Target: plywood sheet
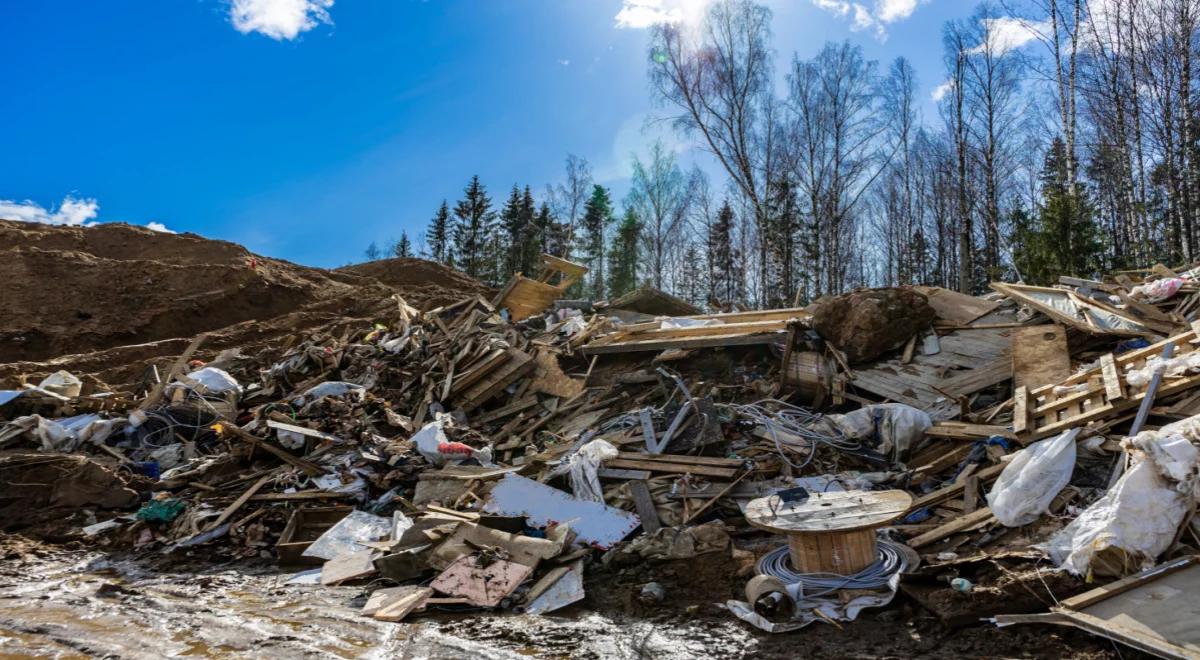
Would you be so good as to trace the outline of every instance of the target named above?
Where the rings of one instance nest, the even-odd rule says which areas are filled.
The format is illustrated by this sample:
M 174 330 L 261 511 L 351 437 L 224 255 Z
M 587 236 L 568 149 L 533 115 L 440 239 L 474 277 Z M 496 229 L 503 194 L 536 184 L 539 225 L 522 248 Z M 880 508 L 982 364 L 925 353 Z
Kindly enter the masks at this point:
M 1070 356 L 1067 342 L 1066 329 L 1059 325 L 1045 325 L 1012 329 L 1012 365 L 1014 387 L 1024 386 L 1031 390 L 1041 386 L 1062 381 L 1071 374 Z

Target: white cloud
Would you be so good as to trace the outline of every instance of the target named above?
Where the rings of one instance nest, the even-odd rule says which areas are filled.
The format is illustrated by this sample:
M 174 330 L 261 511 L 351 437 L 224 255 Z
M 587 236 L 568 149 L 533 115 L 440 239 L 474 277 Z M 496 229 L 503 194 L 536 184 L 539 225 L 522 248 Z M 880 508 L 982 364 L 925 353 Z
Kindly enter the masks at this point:
M 931 94 L 931 97 L 934 102 L 939 102 L 954 89 L 955 85 L 954 81 L 952 80 L 947 80 L 935 88 Z
M 1047 34 L 1053 29 L 1050 21 L 1034 22 L 1012 17 L 1001 17 L 982 19 L 985 34 L 985 41 L 966 51 L 972 54 L 984 52 L 989 43 L 993 52 L 1001 54 L 1020 48 L 1033 41 L 1041 35 Z
M 153 221 L 148 223 L 147 223 L 146 227 L 151 230 L 157 232 L 171 234 L 175 234 L 179 233 L 168 228 L 164 224 L 160 222 Z
M 294 40 L 300 33 L 313 29 L 322 23 L 332 23 L 328 11 L 334 4 L 334 0 L 232 0 L 230 11 L 230 19 L 235 29 L 244 34 L 257 32 L 276 40 Z
M 56 225 L 85 226 L 92 224 L 98 213 L 99 205 L 95 199 L 78 199 L 67 195 L 57 209 L 48 209 L 30 200 L 18 202 L 11 200 L 0 200 L 0 219 Z
M 838 17 L 852 19 L 851 29 L 855 31 L 873 31 L 876 37 L 882 40 L 887 38 L 887 25 L 908 19 L 920 5 L 928 3 L 930 0 L 875 0 L 871 3 L 865 2 L 853 2 L 849 0 L 811 0 L 813 5 Z
M 561 59 L 557 60 L 558 64 L 562 66 L 569 66 L 572 62 L 568 59 L 563 58 L 565 59 Z
M 703 17 L 710 0 L 623 0 L 621 8 L 615 17 L 616 28 L 637 29 L 644 29 L 660 23 L 699 25 Z

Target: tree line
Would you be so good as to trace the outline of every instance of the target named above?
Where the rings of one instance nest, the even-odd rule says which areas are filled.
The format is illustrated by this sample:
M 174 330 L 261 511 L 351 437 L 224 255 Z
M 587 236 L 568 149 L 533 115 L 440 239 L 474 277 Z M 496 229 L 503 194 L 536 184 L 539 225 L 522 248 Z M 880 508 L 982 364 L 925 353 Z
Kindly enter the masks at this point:
M 1200 244 L 1200 142 L 1193 68 L 1200 0 L 1010 0 L 981 3 L 970 17 L 945 23 L 942 33 L 943 69 L 929 114 L 913 67 L 904 56 L 882 66 L 850 42 L 828 43 L 812 57 L 780 61 L 772 47 L 771 10 L 749 0 L 719 0 L 711 4 L 699 30 L 664 23 L 653 28 L 647 61 L 651 92 L 680 135 L 710 154 L 725 177 L 714 184 L 700 170 L 683 171 L 670 149 L 656 142 L 644 161 L 635 157 L 630 191 L 617 212 L 609 190 L 593 182 L 586 161 L 570 155 L 563 182 L 549 188 L 537 209 L 529 187 L 514 188 L 498 212 L 476 177 L 453 208 L 444 201 L 425 233 L 425 254 L 495 285 L 516 272 L 533 273 L 539 252 L 568 256 L 592 269 L 580 294 L 605 299 L 645 283 L 709 308 L 787 306 L 864 285 L 932 284 L 978 294 L 995 278 L 1047 285 L 1062 275 L 1090 277 L 1105 271 L 1195 261 Z

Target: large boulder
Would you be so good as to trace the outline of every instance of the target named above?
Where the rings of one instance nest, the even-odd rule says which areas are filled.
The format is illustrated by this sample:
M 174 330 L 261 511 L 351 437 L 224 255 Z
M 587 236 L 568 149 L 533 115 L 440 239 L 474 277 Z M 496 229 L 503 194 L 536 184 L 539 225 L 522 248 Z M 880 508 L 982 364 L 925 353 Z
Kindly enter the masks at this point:
M 812 326 L 817 333 L 844 353 L 850 363 L 863 363 L 902 346 L 915 334 L 929 327 L 935 318 L 935 312 L 925 296 L 909 288 L 858 289 L 836 297 L 823 297 L 809 306 L 808 310 L 812 315 Z

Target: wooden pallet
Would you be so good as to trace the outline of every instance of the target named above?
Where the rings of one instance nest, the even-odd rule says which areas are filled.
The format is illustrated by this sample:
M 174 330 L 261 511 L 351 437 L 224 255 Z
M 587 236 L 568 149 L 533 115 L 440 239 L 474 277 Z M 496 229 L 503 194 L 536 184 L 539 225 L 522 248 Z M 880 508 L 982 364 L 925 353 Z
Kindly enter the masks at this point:
M 1145 396 L 1145 388 L 1135 389 L 1126 382 L 1125 373 L 1130 366 L 1138 368 L 1144 367 L 1148 359 L 1161 355 L 1167 343 L 1174 343 L 1174 356 L 1179 357 L 1197 350 L 1197 334 L 1194 329 L 1146 347 L 1126 352 L 1120 355 L 1107 354 L 1102 356 L 1098 367 L 1071 376 L 1056 385 L 1047 385 L 1033 389 L 1018 387 L 1014 395 L 1013 431 L 1023 440 L 1030 441 L 1047 437 L 1075 427 L 1115 416 L 1121 412 L 1138 407 Z M 1200 374 L 1172 378 L 1164 376 L 1156 397 L 1163 397 L 1200 386 Z M 1087 385 L 1083 391 L 1054 394 L 1055 386 Z

